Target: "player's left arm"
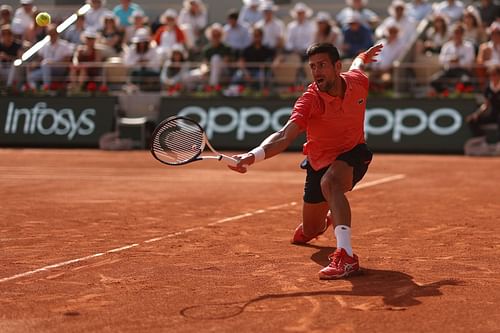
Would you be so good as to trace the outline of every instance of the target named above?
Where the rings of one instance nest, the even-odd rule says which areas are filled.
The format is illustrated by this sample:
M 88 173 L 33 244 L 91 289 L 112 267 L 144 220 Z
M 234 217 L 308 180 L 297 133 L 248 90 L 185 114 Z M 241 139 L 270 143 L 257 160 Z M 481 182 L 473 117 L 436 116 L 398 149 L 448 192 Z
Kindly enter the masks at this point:
M 383 45 L 382 44 L 378 44 L 371 47 L 371 48 L 366 51 L 359 54 L 354 60 L 351 65 L 349 70 L 353 70 L 357 69 L 360 70 L 364 70 L 364 66 L 367 64 L 372 63 L 377 61 L 376 57 L 379 55 L 383 47 Z

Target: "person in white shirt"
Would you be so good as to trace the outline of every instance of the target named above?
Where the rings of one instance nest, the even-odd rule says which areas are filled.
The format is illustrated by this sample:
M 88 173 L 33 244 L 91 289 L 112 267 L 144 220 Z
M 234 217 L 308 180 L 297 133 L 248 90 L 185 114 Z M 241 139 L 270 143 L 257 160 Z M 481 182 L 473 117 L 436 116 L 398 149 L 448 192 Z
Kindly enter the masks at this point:
M 441 93 L 448 89 L 453 88 L 458 81 L 466 85 L 472 85 L 472 75 L 471 71 L 475 60 L 475 52 L 473 44 L 468 41 L 464 40 L 465 26 L 461 23 L 457 23 L 452 29 L 452 36 L 450 40 L 444 44 L 439 55 L 439 61 L 444 70 L 436 74 L 431 82 L 431 85 L 437 93 Z
M 186 88 L 189 90 L 195 88 L 196 83 L 201 83 L 202 77 L 191 73 L 196 73 L 196 71 L 190 71 L 190 64 L 187 60 L 188 55 L 182 44 L 174 44 L 170 49 L 169 55 L 162 67 L 160 75 L 161 83 L 173 93 Z
M 37 9 L 33 4 L 33 0 L 20 0 L 21 7 L 17 8 L 12 19 L 11 27 L 13 34 L 17 37 L 21 39 L 25 39 L 25 35 L 30 29 L 33 24 L 34 18 L 35 13 Z
M 417 35 L 416 26 L 417 22 L 406 14 L 406 3 L 401 0 L 393 0 L 388 10 L 390 16 L 385 19 L 377 28 L 375 31 L 375 38 L 382 39 L 387 31 L 388 31 L 388 27 L 397 24 L 399 28 L 399 36 L 403 39 L 410 43 Z
M 103 28 L 103 17 L 106 15 L 113 15 L 112 11 L 104 7 L 107 1 L 104 0 L 87 0 L 87 4 L 90 4 L 91 8 L 87 12 L 85 15 L 85 28 L 91 30 L 98 31 Z
M 401 58 L 404 54 L 406 42 L 399 34 L 400 28 L 396 23 L 393 22 L 386 26 L 386 30 L 382 39 L 376 42 L 375 44 L 382 44 L 383 47 L 378 57 L 378 62 L 370 64 L 369 76 L 370 78 L 370 89 L 374 91 L 384 91 L 390 88 L 393 82 L 393 73 L 394 63 Z
M 463 2 L 458 0 L 445 0 L 435 5 L 434 13 L 443 14 L 449 18 L 450 24 L 460 21 L 463 15 L 463 12 L 465 8 Z
M 486 69 L 491 66 L 496 65 L 500 65 L 500 22 L 493 22 L 488 29 L 489 40 L 484 42 L 479 46 L 479 50 L 476 58 L 477 70 L 476 72 L 480 86 L 484 89 L 486 82 Z
M 275 16 L 275 13 L 279 7 L 270 2 L 266 2 L 260 7 L 263 14 L 264 18 L 256 23 L 256 28 L 262 29 L 263 33 L 263 38 L 262 42 L 264 46 L 276 51 L 282 49 L 284 45 L 285 27 L 283 21 Z
M 393 68 L 394 62 L 398 60 L 402 56 L 405 49 L 405 44 L 406 40 L 402 39 L 399 34 L 400 28 L 395 22 L 387 26 L 386 31 L 383 38 L 374 44 L 381 44 L 384 46 L 381 51 L 378 58 L 377 62 L 370 65 L 370 69 L 385 73 L 389 72 Z
M 341 51 L 343 43 L 343 34 L 339 27 L 337 26 L 335 21 L 333 21 L 329 13 L 325 11 L 319 11 L 316 15 L 315 19 L 317 26 L 316 33 L 314 41 L 316 43 L 330 43 L 334 45 L 339 51 L 340 56 L 342 57 Z
M 380 20 L 379 16 L 371 9 L 367 8 L 368 4 L 368 0 L 346 0 L 347 7 L 343 8 L 336 16 L 336 21 L 340 24 L 341 28 L 347 28 L 349 25 L 348 19 L 352 17 L 353 13 L 358 13 L 360 17 L 360 23 L 368 28 L 373 29 L 379 24 Z
M 161 57 L 157 49 L 156 43 L 152 42 L 149 30 L 145 29 L 138 29 L 134 37 L 131 39 L 132 45 L 124 51 L 123 63 L 130 68 L 131 83 L 140 86 L 144 88 L 148 88 L 159 85 L 159 78 L 161 62 Z
M 207 24 L 207 10 L 202 0 L 184 0 L 183 5 L 178 18 L 178 24 L 179 26 L 185 34 L 186 38 L 186 45 L 190 51 L 192 50 L 195 52 L 199 51 L 203 43 L 205 42 L 203 38 L 203 31 Z
M 50 41 L 39 50 L 39 54 L 42 58 L 40 67 L 30 72 L 28 76 L 28 81 L 31 87 L 33 88 L 37 87 L 37 83 L 42 80 L 44 89 L 48 89 L 53 81 L 66 81 L 74 50 L 74 45 L 64 40 L 59 38 L 59 34 L 56 30 L 56 24 L 50 24 L 47 29 L 47 35 L 50 36 Z
M 138 30 L 143 28 L 148 30 L 151 35 L 151 31 L 150 28 L 148 24 L 149 19 L 148 17 L 144 12 L 140 11 L 134 11 L 130 17 L 129 19 L 130 23 L 130 25 L 125 28 L 125 34 L 124 41 L 127 45 L 131 43 L 131 40 Z
M 316 25 L 309 19 L 313 14 L 313 10 L 305 4 L 299 1 L 290 12 L 293 19 L 287 26 L 285 48 L 287 52 L 295 53 L 301 56 L 304 61 L 306 56 L 305 52 L 309 46 L 313 43 L 316 32 Z
M 244 5 L 241 9 L 239 15 L 239 22 L 247 24 L 249 27 L 253 27 L 257 22 L 263 18 L 262 13 L 259 8 L 263 1 L 261 0 L 243 0 Z
M 432 14 L 433 10 L 432 5 L 426 0 L 414 0 L 407 4 L 407 15 L 412 18 L 416 21 L 418 22 L 426 18 L 427 18 Z
M 207 11 L 205 6 L 202 0 L 184 0 L 183 7 L 180 11 L 179 15 L 178 20 L 179 25 L 189 25 L 194 33 L 198 36 L 201 32 L 206 27 L 207 23 Z

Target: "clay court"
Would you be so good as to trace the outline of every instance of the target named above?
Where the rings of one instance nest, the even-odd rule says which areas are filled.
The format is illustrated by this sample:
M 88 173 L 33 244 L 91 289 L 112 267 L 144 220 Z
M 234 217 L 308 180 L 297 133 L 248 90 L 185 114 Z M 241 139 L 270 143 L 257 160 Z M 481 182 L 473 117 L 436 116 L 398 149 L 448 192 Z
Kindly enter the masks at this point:
M 232 172 L 217 162 L 204 161 L 181 167 L 162 166 L 147 151 L 109 152 L 93 150 L 57 150 L 1 149 L 0 154 L 0 263 L 0 332 L 400 332 L 500 332 L 500 223 L 500 159 L 447 156 L 377 154 L 366 177 L 349 196 L 353 213 L 353 242 L 363 273 L 345 280 L 320 281 L 316 275 L 334 249 L 335 240 L 331 230 L 307 246 L 295 246 L 288 243 L 300 217 L 304 173 L 297 167 L 302 157 L 296 153 L 288 153 L 256 165 L 245 176 Z

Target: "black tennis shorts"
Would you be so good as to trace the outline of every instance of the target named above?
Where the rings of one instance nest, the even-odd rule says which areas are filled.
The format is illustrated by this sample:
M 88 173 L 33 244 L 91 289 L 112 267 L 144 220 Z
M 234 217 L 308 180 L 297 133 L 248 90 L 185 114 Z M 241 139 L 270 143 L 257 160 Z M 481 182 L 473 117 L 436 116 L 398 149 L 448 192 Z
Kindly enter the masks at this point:
M 344 161 L 353 167 L 353 188 L 364 176 L 372 159 L 373 154 L 368 148 L 366 144 L 359 144 L 353 148 L 353 149 L 338 156 L 336 160 L 340 160 Z M 327 170 L 329 166 L 316 171 L 310 166 L 306 158 L 301 164 L 301 168 L 306 170 L 307 172 L 304 189 L 304 202 L 309 203 L 320 203 L 326 201 L 322 193 L 321 186 L 321 179 Z

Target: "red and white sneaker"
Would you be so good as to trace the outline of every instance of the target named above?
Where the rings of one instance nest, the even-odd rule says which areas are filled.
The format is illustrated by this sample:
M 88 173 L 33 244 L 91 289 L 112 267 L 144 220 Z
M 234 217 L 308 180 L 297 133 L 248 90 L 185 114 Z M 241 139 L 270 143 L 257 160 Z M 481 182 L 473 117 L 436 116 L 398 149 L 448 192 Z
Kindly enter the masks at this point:
M 303 227 L 302 223 L 297 227 L 294 233 L 293 237 L 291 241 L 292 244 L 305 244 L 312 240 L 312 239 L 316 238 L 325 233 L 329 226 L 332 225 L 332 219 L 330 215 L 328 215 L 325 220 L 326 222 L 326 226 L 324 230 L 314 236 L 306 236 L 303 231 Z
M 335 279 L 344 278 L 358 271 L 359 271 L 359 261 L 357 256 L 355 253 L 351 258 L 343 248 L 338 248 L 334 253 L 330 254 L 329 258 L 331 261 L 329 265 L 322 269 L 319 273 L 319 279 Z

